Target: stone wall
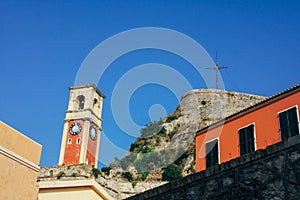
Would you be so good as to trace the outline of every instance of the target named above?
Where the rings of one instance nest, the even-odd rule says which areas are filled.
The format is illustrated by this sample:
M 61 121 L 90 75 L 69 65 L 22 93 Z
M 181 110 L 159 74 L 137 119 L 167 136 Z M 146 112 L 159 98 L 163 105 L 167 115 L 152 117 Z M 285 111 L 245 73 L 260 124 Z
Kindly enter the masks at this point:
M 172 132 L 177 131 L 170 141 L 169 143 L 163 143 L 159 146 L 154 147 L 158 150 L 161 149 L 172 148 L 178 150 L 182 149 L 194 153 L 189 153 L 189 157 L 183 161 L 180 168 L 184 177 L 195 172 L 195 159 L 194 161 L 195 153 L 195 135 L 197 131 L 213 123 L 260 102 L 266 99 L 266 97 L 236 92 L 212 89 L 197 89 L 186 92 L 182 97 L 179 105 L 175 112 L 172 115 L 176 113 L 180 113 L 178 119 L 173 120 L 170 122 L 165 122 L 163 125 L 168 132 Z
M 165 123 L 164 126 L 168 131 L 172 131 L 173 128 L 178 124 L 182 125 L 187 124 L 190 131 L 194 132 L 200 129 L 226 117 L 260 102 L 266 99 L 266 97 L 248 94 L 229 91 L 220 90 L 212 89 L 196 89 L 186 92 L 182 97 L 180 103 L 178 107 L 181 116 L 176 120 L 175 120 L 170 123 Z
M 159 187 L 129 198 L 130 200 L 147 199 L 211 199 L 261 199 L 300 199 L 300 136 L 295 136 L 288 141 L 275 144 L 264 150 L 259 150 L 222 164 L 208 169 L 204 171 L 188 176 L 180 180 L 174 181 Z
M 147 182 L 138 181 L 134 187 L 131 182 L 125 181 L 121 176 L 117 177 L 109 177 L 103 173 L 98 174 L 96 178 L 92 172 L 92 168 L 84 164 L 78 164 L 80 165 L 60 166 L 55 166 L 47 168 L 42 166 L 38 174 L 38 182 L 47 181 L 53 181 L 80 180 L 84 180 L 93 179 L 101 185 L 106 191 L 110 195 L 115 199 L 124 199 L 129 197 L 143 192 L 154 188 L 166 183 L 166 182 L 157 181 Z

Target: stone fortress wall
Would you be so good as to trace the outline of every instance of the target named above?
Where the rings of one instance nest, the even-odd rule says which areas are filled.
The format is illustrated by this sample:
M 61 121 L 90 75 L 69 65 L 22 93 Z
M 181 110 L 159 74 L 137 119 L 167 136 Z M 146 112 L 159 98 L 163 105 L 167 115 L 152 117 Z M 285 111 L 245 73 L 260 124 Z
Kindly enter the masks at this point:
M 231 199 L 300 199 L 300 135 L 291 138 L 286 142 L 281 142 L 270 146 L 264 150 L 259 150 L 222 164 L 208 169 L 199 173 L 193 174 L 179 180 L 177 180 L 135 196 L 128 198 L 129 200 L 150 199 L 211 199 L 209 200 Z

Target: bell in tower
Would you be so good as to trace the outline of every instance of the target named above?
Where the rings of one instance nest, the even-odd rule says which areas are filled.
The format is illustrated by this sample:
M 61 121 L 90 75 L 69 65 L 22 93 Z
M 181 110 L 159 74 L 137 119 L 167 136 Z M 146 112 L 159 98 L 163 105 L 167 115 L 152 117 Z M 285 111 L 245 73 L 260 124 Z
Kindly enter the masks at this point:
M 95 85 L 91 84 L 87 85 L 69 87 L 70 93 L 68 108 L 66 112 L 66 116 L 64 122 L 64 127 L 62 137 L 59 161 L 58 165 L 64 165 L 87 164 L 87 165 L 97 167 L 98 163 L 98 155 L 100 143 L 100 138 L 102 118 L 101 119 L 102 112 L 102 108 L 103 100 L 105 97 Z

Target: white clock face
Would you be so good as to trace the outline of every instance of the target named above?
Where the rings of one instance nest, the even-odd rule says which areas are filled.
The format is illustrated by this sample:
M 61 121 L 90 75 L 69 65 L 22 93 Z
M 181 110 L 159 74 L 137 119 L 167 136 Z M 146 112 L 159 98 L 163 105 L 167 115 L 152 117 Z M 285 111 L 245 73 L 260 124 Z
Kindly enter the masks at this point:
M 95 127 L 93 126 L 91 126 L 90 131 L 90 138 L 94 141 L 97 137 L 97 132 Z
M 73 123 L 70 127 L 70 134 L 72 135 L 76 135 L 80 133 L 82 128 L 81 124 L 77 122 Z

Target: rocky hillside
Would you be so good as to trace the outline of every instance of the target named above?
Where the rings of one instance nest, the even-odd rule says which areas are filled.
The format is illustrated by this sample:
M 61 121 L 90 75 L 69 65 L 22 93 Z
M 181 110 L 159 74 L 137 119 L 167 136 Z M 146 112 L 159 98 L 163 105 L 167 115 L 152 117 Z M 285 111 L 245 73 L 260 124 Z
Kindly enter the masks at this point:
M 157 122 L 151 122 L 141 129 L 141 136 L 135 142 L 131 144 L 130 148 L 126 156 L 120 160 L 111 163 L 108 168 L 113 173 L 119 172 L 126 173 L 131 176 L 128 180 L 132 182 L 146 182 L 167 181 L 191 174 L 195 172 L 195 147 L 194 138 L 196 131 L 239 111 L 257 103 L 265 99 L 265 97 L 241 93 L 217 90 L 209 89 L 199 89 L 190 91 L 184 94 L 176 110 L 171 114 Z
M 50 179 L 67 179 L 94 178 L 106 189 L 108 193 L 116 199 L 122 199 L 145 191 L 163 184 L 167 181 L 173 180 L 190 174 L 195 172 L 195 147 L 194 138 L 196 131 L 238 111 L 244 109 L 265 99 L 265 97 L 234 92 L 208 89 L 191 90 L 184 94 L 176 110 L 171 114 L 157 122 L 151 122 L 141 129 L 141 136 L 131 145 L 127 155 L 123 158 L 114 162 L 100 170 L 90 168 L 84 165 L 74 166 L 64 166 L 48 168 L 42 168 L 39 174 L 39 181 Z

